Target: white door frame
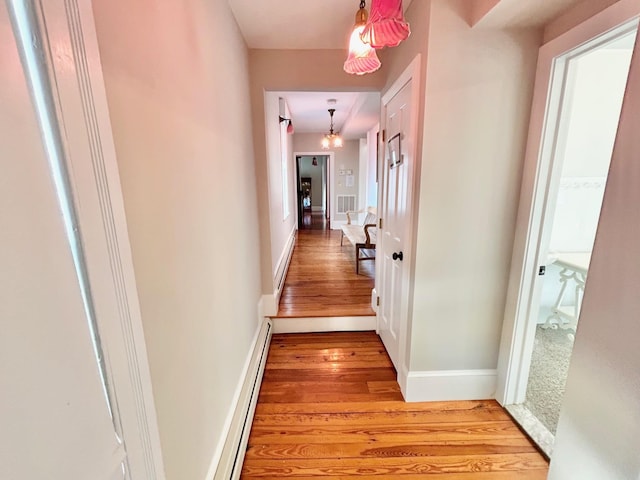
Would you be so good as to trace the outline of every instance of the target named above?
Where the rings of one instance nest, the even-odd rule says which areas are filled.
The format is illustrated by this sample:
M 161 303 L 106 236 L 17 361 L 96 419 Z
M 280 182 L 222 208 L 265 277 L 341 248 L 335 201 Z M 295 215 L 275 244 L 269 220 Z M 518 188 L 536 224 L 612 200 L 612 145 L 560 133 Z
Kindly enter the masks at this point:
M 545 240 L 542 236 L 545 211 L 553 200 L 549 195 L 560 174 L 560 168 L 552 162 L 557 147 L 560 110 L 565 96 L 567 72 L 566 68 L 568 60 L 584 55 L 614 37 L 626 34 L 637 27 L 640 5 L 636 0 L 621 0 L 541 47 L 539 53 L 527 147 L 525 157 L 510 276 L 498 362 L 496 399 L 503 405 L 523 402 L 525 397 L 535 333 L 535 320 L 530 320 L 532 310 L 538 308 L 540 282 L 536 282 L 538 266 L 545 263 L 541 246 Z
M 330 215 L 330 225 L 333 225 L 333 221 L 335 218 L 334 206 L 335 202 L 329 197 L 334 190 L 334 176 L 333 176 L 335 161 L 335 153 L 332 151 L 328 151 L 294 151 L 293 156 L 294 160 L 299 156 L 320 156 L 327 157 L 326 167 L 327 197 L 326 196 L 327 205 Z M 296 197 L 298 194 L 296 185 L 296 187 Z M 298 202 L 296 201 L 296 207 Z
M 22 42 L 21 57 L 42 130 L 47 133 L 47 151 L 55 171 L 54 181 L 64 186 L 65 195 L 63 210 L 68 205 L 76 229 L 74 239 L 79 245 L 75 256 L 88 292 L 88 299 L 103 356 L 107 388 L 121 435 L 125 445 L 130 477 L 160 480 L 165 478 L 151 382 L 119 176 L 103 78 L 91 1 L 61 0 L 36 1 L 8 0 L 9 10 L 14 12 L 14 32 L 30 33 L 28 42 Z M 25 44 L 34 45 L 39 51 L 35 55 Z M 24 10 L 15 6 L 24 5 Z
M 406 399 L 407 391 L 407 380 L 409 372 L 409 363 L 407 357 L 409 351 L 407 334 L 409 330 L 409 320 L 410 292 L 413 287 L 411 278 L 413 270 L 414 254 L 414 239 L 417 226 L 414 222 L 414 206 L 417 202 L 415 195 L 417 182 L 416 175 L 416 163 L 420 161 L 418 157 L 418 118 L 420 110 L 421 55 L 417 54 L 411 62 L 393 83 L 381 98 L 381 114 L 380 133 L 386 130 L 386 112 L 385 105 L 410 81 L 412 82 L 411 131 L 413 142 L 411 154 L 413 161 L 409 164 L 407 188 L 406 218 L 408 219 L 405 226 L 404 237 L 404 267 L 402 271 L 402 281 L 405 289 L 401 297 L 400 317 L 399 359 L 400 367 L 397 372 L 397 380 Z M 379 171 L 377 211 L 382 213 L 383 197 L 384 172 L 380 172 L 380 155 L 385 155 L 386 137 L 381 133 L 377 162 Z M 375 294 L 382 299 L 382 293 L 380 289 L 381 265 L 380 256 L 376 255 L 376 282 Z M 377 332 L 380 332 L 380 324 L 381 308 L 376 308 Z M 377 247 L 379 252 L 383 252 L 383 244 Z M 381 241 L 385 235 L 379 234 L 377 238 Z M 384 219 L 380 219 L 384 230 Z

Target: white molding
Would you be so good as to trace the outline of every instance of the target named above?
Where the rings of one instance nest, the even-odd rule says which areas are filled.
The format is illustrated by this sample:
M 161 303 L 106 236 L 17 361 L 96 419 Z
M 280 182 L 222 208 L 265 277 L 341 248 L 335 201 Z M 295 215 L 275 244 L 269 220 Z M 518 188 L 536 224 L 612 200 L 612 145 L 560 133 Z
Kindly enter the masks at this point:
M 294 224 L 288 236 L 287 241 L 282 251 L 275 270 L 273 280 L 274 293 L 277 293 L 278 298 L 284 284 L 286 276 L 295 244 L 297 227 Z
M 371 331 L 376 330 L 376 316 L 345 316 L 343 317 L 310 317 L 288 318 L 272 318 L 274 333 L 306 333 L 323 332 L 346 331 Z
M 333 175 L 335 164 L 335 152 L 333 151 L 321 150 L 323 151 L 294 151 L 293 156 L 294 159 L 300 156 L 323 156 L 327 158 L 326 173 L 327 171 L 327 186 L 326 184 L 327 192 L 326 200 L 328 203 L 329 217 L 332 224 L 335 217 L 335 201 L 333 201 L 332 196 L 334 196 L 335 187 L 334 174 Z
M 257 403 L 260 386 L 266 362 L 268 350 L 273 330 L 271 322 L 265 318 L 256 331 L 238 382 L 231 405 L 228 411 L 218 443 L 214 451 L 208 472 L 204 480 L 226 480 L 239 478 L 251 424 Z
M 636 28 L 629 23 L 640 16 L 640 3 L 636 0 L 621 0 L 541 47 L 539 53 L 527 144 L 523 169 L 523 177 L 515 233 L 509 282 L 497 369 L 498 376 L 496 398 L 502 405 L 522 402 L 525 396 L 535 329 L 535 319 L 530 321 L 530 312 L 537 299 L 536 267 L 543 264 L 547 253 L 542 251 L 543 236 L 551 233 L 541 231 L 545 213 L 549 188 L 557 187 L 561 181 L 553 173 L 552 157 L 556 142 L 554 138 L 545 139 L 544 134 L 555 129 L 558 122 L 558 113 L 563 97 L 562 82 L 566 60 L 581 55 L 619 33 Z
M 269 317 L 277 314 L 280 299 L 288 271 L 295 244 L 297 227 L 294 226 L 290 234 L 287 242 L 279 260 L 279 264 L 273 279 L 274 291 L 272 294 L 263 294 L 260 299 L 258 308 L 261 317 Z
M 30 12 L 37 12 L 40 22 L 34 21 L 41 28 L 34 42 L 41 44 L 46 73 L 38 77 L 46 84 L 44 95 L 52 97 L 55 119 L 51 124 L 52 135 L 64 137 L 56 144 L 66 169 L 63 181 L 71 185 L 71 193 L 77 216 L 76 233 L 82 241 L 78 247 L 83 279 L 88 279 L 89 307 L 96 319 L 116 428 L 121 428 L 131 477 L 162 480 L 165 476 L 150 375 L 119 175 L 91 3 L 74 0 L 52 0 L 45 2 L 29 1 Z
M 403 366 L 403 375 L 397 378 L 406 402 L 447 401 L 493 399 L 495 395 L 497 378 L 497 371 L 493 369 L 461 370 L 429 371 L 406 371 Z

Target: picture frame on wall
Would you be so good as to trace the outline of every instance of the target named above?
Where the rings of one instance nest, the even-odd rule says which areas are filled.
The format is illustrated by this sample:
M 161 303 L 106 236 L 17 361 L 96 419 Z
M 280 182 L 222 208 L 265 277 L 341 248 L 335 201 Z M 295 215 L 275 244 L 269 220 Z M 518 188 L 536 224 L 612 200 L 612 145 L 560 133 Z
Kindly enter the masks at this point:
M 387 150 L 389 158 L 389 165 L 391 169 L 401 164 L 403 160 L 401 149 L 401 133 L 398 133 L 389 139 L 387 143 Z

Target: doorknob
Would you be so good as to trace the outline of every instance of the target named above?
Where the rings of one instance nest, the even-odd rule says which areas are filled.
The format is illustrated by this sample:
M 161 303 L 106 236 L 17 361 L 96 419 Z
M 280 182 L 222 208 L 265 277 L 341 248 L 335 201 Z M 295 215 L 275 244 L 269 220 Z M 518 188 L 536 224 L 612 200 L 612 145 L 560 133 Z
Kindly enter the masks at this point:
M 395 251 L 392 255 L 393 260 L 398 260 L 402 261 L 403 259 L 403 253 L 402 251 L 397 253 Z

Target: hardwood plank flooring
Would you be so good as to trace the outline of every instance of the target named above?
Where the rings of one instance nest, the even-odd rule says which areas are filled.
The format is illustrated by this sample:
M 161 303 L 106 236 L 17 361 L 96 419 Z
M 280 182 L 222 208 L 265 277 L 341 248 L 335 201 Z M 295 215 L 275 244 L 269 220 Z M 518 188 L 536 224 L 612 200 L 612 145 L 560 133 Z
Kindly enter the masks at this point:
M 373 331 L 308 334 L 281 334 L 273 336 L 242 471 L 242 479 L 272 479 L 288 477 L 304 480 L 321 478 L 377 480 L 382 478 L 456 480 L 543 480 L 547 477 L 548 463 L 495 400 L 447 402 L 405 403 L 395 380 L 396 373 L 378 336 Z
M 355 274 L 355 247 L 345 239 L 343 247 L 340 245 L 341 231 L 327 229 L 321 214 L 315 213 L 305 217 L 305 223 L 297 234 L 296 243 L 281 297 L 277 317 L 315 317 L 360 316 L 375 315 L 370 305 L 371 299 L 371 291 L 374 286 L 375 261 L 360 262 L 360 275 Z

